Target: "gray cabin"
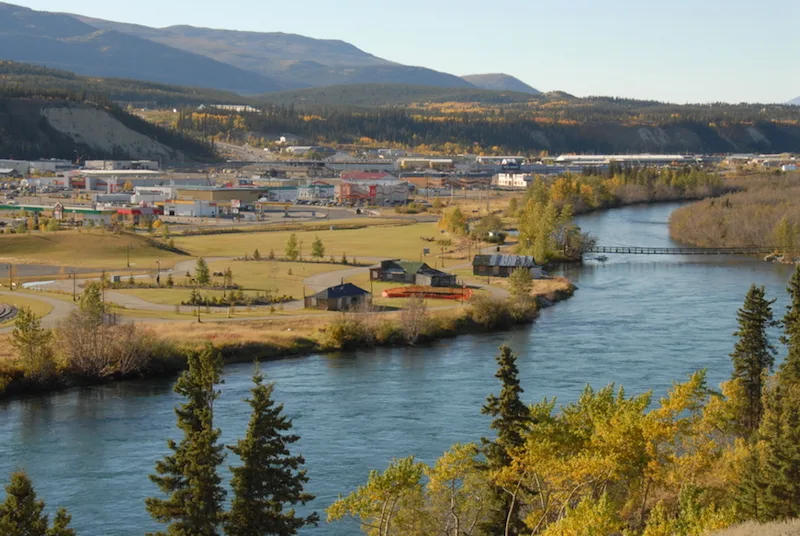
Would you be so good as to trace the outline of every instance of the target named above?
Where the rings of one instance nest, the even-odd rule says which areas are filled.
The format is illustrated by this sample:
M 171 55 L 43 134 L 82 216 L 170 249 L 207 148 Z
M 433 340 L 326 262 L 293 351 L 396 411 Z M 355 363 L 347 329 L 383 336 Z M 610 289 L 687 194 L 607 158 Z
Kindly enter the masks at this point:
M 456 287 L 456 276 L 451 274 L 434 269 L 422 262 L 414 262 L 395 260 L 381 261 L 381 265 L 370 269 L 370 277 L 372 281 L 394 282 L 424 286 L 439 287 Z
M 478 255 L 473 258 L 473 274 L 477 276 L 483 276 L 506 277 L 510 276 L 513 271 L 519 268 L 524 268 L 529 270 L 532 278 L 539 279 L 543 277 L 544 273 L 541 267 L 536 264 L 533 256 L 506 255 L 501 254 L 496 254 L 492 255 Z
M 350 283 L 344 283 L 326 289 L 313 295 L 305 297 L 305 307 L 309 309 L 315 309 L 331 311 L 366 310 L 372 302 L 372 297 L 371 293 Z

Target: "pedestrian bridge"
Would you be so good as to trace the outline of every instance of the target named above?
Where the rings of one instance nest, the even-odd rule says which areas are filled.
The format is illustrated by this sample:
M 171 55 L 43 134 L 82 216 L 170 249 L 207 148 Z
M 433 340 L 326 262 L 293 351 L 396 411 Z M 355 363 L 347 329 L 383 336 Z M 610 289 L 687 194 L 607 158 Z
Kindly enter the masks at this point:
M 717 248 L 679 247 L 674 248 L 668 247 L 649 247 L 627 246 L 605 246 L 599 245 L 585 249 L 583 253 L 614 254 L 653 255 L 746 255 L 769 254 L 782 249 L 777 247 L 739 247 Z

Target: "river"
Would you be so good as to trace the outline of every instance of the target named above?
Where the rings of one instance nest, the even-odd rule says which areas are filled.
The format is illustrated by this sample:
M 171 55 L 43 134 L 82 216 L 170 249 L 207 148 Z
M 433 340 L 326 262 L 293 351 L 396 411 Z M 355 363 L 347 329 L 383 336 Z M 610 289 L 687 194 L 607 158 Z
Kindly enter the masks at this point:
M 580 288 L 572 299 L 545 311 L 535 325 L 507 333 L 467 336 L 419 349 L 382 349 L 335 356 L 313 356 L 262 364 L 262 371 L 277 383 L 276 392 L 302 438 L 294 450 L 305 455 L 311 480 L 307 488 L 318 496 L 313 506 L 320 510 L 364 481 L 371 468 L 384 468 L 392 458 L 414 454 L 426 462 L 433 461 L 454 442 L 476 441 L 489 430 L 480 408 L 487 394 L 498 391 L 493 357 L 499 344 L 508 343 L 519 353 L 519 365 L 526 402 L 556 396 L 560 402 L 575 400 L 587 383 L 600 387 L 614 381 L 630 394 L 652 390 L 658 398 L 673 382 L 700 368 L 708 368 L 711 386 L 728 378 L 736 311 L 751 283 L 766 285 L 769 296 L 777 297 L 776 314 L 781 316 L 787 301 L 784 290 L 792 268 L 739 257 L 610 256 L 605 263 L 591 261 L 566 273 Z M 166 454 L 166 438 L 177 437 L 173 408 L 179 401 L 169 380 L 147 380 L 65 392 L 5 403 L 0 414 L 0 476 L 22 467 L 31 474 L 40 496 L 52 507 L 66 505 L 81 536 L 138 536 L 157 527 L 145 513 L 143 499 L 157 492 L 148 479 L 155 461 Z M 597 235 L 603 245 L 669 246 L 667 220 L 677 204 L 624 208 L 580 217 L 580 226 Z M 227 367 L 222 397 L 215 407 L 224 442 L 231 443 L 244 432 L 249 407 L 241 402 L 250 387 L 251 365 Z M 304 531 L 303 535 L 342 536 L 358 532 L 353 524 L 324 524 Z

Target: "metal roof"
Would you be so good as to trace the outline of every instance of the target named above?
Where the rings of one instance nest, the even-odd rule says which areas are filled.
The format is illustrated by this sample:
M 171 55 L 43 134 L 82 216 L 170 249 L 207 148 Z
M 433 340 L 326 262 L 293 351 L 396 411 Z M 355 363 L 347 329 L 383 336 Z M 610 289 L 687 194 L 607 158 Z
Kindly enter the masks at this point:
M 476 255 L 473 261 L 473 266 L 490 266 L 509 267 L 516 268 L 520 267 L 527 268 L 532 268 L 537 266 L 533 257 L 529 256 L 494 254 L 492 255 Z
M 356 286 L 351 283 L 345 283 L 336 286 L 330 287 L 312 296 L 313 298 L 322 299 L 333 299 L 343 297 L 352 297 L 356 296 L 369 295 L 369 292 Z

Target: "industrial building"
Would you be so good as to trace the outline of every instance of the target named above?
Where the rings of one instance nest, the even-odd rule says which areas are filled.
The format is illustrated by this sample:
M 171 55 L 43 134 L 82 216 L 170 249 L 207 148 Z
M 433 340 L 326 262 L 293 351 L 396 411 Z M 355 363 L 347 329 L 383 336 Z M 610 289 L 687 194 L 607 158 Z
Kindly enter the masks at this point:
M 84 164 L 84 170 L 91 170 L 118 171 L 127 170 L 145 170 L 156 171 L 160 170 L 159 162 L 151 160 L 87 160 Z
M 499 173 L 492 179 L 492 184 L 502 188 L 528 188 L 533 183 L 535 176 L 531 174 L 521 173 Z
M 202 217 L 200 218 L 215 217 L 218 215 L 218 206 L 216 202 L 199 200 L 176 200 L 165 202 L 163 206 L 163 213 L 165 216 L 182 217 Z

